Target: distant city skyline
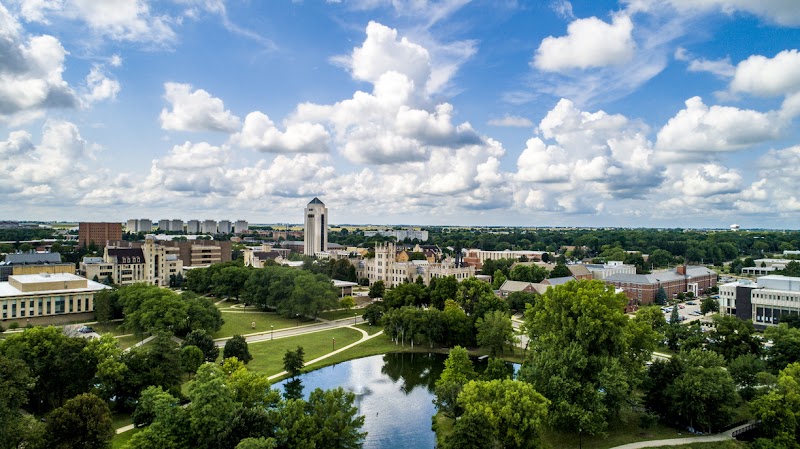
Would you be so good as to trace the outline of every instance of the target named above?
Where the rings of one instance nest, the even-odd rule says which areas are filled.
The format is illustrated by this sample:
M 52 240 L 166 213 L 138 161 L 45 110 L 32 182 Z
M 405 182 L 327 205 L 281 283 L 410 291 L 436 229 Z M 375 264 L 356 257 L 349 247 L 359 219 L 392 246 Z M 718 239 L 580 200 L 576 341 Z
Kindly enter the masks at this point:
M 406 223 L 428 226 L 645 227 L 726 228 L 737 222 L 742 228 L 797 229 L 800 225 L 800 126 L 800 8 L 785 0 L 746 2 L 739 0 L 555 0 L 542 2 L 446 0 L 278 0 L 266 2 L 118 0 L 111 12 L 107 2 L 31 2 L 11 0 L 0 8 L 0 104 L 0 220 L 126 221 L 133 218 L 244 219 L 252 223 L 303 223 L 297 212 L 316 196 L 326 203 L 336 223 L 387 225 Z

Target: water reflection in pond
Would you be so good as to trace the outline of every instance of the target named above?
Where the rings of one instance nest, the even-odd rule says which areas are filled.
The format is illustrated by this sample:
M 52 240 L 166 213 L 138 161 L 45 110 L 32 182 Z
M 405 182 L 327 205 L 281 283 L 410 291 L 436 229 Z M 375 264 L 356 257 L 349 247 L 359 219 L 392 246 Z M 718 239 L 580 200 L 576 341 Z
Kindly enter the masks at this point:
M 386 354 L 353 360 L 304 374 L 298 378 L 303 386 L 291 385 L 287 389 L 295 393 L 300 389 L 305 399 L 315 388 L 330 389 L 340 386 L 356 395 L 355 405 L 365 417 L 364 431 L 368 432 L 363 448 L 434 448 L 435 436 L 431 429 L 431 418 L 435 412 L 433 391 L 435 383 L 441 373 L 446 355 L 410 353 L 406 354 Z M 287 380 L 274 386 L 284 391 Z

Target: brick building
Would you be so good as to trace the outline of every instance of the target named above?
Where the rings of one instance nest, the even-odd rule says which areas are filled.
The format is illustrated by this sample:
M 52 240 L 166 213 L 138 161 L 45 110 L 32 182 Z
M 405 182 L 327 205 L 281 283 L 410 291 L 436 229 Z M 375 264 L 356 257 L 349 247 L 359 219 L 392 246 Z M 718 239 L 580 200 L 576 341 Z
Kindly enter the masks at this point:
M 623 290 L 632 303 L 643 304 L 649 304 L 654 303 L 659 288 L 663 287 L 669 299 L 680 293 L 692 292 L 695 296 L 716 285 L 718 276 L 714 271 L 702 266 L 687 266 L 683 265 L 670 270 L 657 271 L 649 274 L 615 274 L 605 277 L 605 282 Z
M 79 246 L 87 246 L 93 242 L 99 246 L 105 246 L 108 241 L 117 241 L 122 239 L 122 223 L 94 222 L 79 222 L 78 242 Z

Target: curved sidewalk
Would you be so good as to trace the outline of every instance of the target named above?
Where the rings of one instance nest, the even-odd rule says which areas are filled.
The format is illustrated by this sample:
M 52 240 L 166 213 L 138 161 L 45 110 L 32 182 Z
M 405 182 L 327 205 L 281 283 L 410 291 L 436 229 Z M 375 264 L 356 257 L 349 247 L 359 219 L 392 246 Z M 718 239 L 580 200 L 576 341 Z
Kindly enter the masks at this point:
M 683 445 L 691 443 L 700 443 L 721 441 L 733 439 L 733 434 L 752 425 L 753 421 L 727 430 L 721 433 L 713 435 L 679 438 L 657 440 L 643 441 L 631 443 L 614 447 L 608 449 L 637 449 L 654 447 Z

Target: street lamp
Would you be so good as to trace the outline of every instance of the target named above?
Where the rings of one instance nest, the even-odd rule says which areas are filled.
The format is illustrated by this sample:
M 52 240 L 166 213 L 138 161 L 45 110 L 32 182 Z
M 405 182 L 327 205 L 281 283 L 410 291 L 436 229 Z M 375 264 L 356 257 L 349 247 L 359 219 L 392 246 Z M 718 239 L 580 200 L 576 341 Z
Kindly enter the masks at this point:
M 332 340 L 332 350 L 335 350 L 335 337 L 333 337 Z
M 271 340 L 273 340 L 274 336 L 274 327 L 273 325 L 269 326 L 271 327 Z
M 354 325 L 356 325 L 357 313 L 358 312 L 354 312 Z

